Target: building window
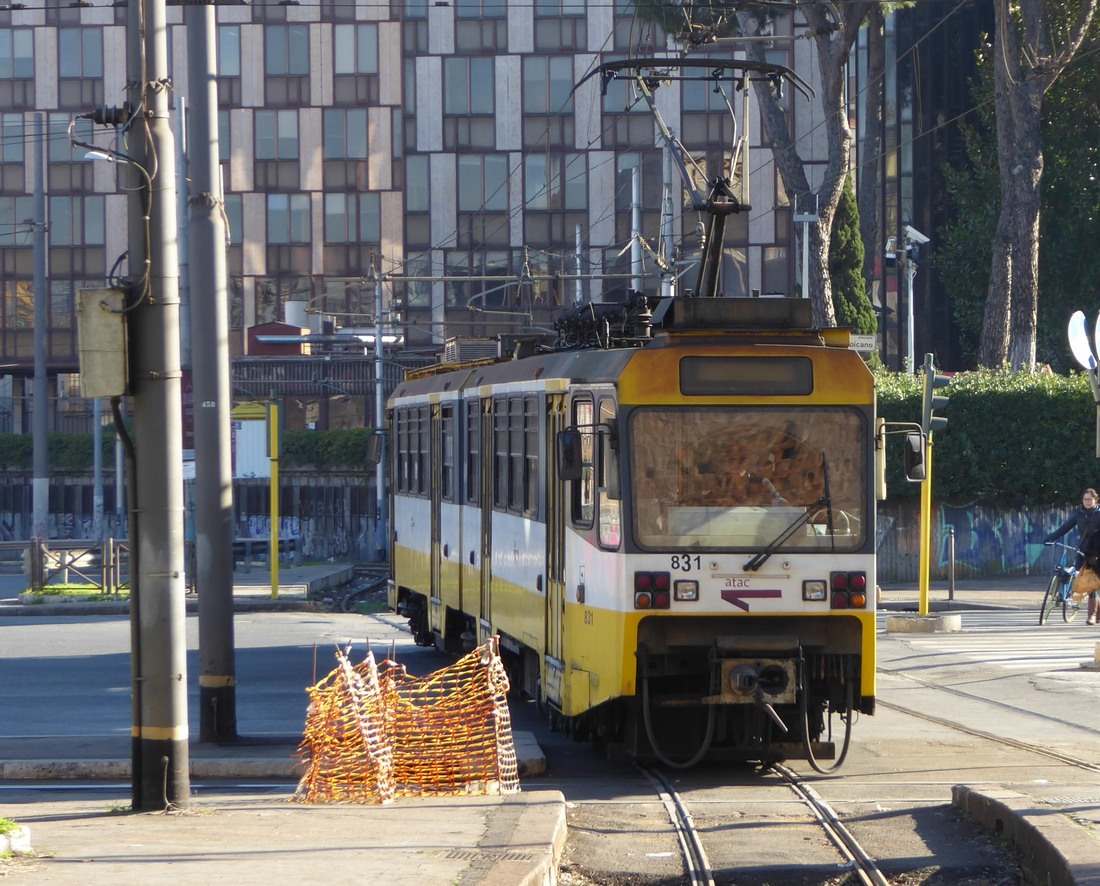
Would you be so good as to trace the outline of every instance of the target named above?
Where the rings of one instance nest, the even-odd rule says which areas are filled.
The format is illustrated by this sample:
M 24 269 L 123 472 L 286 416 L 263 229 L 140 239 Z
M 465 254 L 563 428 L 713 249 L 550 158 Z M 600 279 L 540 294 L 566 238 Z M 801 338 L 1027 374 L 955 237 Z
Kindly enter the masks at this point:
M 222 77 L 241 77 L 241 58 L 240 27 L 236 25 L 220 25 L 217 30 L 217 55 L 218 65 L 217 76 Z
M 34 69 L 33 32 L 29 29 L 0 29 L 0 79 L 34 79 Z
M 269 76 L 296 77 L 304 77 L 309 75 L 309 33 L 308 26 L 303 24 L 285 25 L 270 25 L 265 26 L 265 71 Z
M 342 244 L 363 243 L 379 243 L 381 239 L 380 226 L 380 195 L 376 193 L 327 193 L 324 198 L 325 202 L 325 242 Z
M 35 210 L 33 196 L 0 196 L 0 246 L 29 246 L 33 244 Z
M 2 113 L 0 117 L 0 162 L 7 163 L 22 163 L 24 159 L 24 145 L 25 139 L 23 121 L 23 115 L 19 113 Z
M 338 75 L 347 74 L 378 74 L 378 33 L 376 24 L 334 25 L 334 73 Z
M 73 144 L 70 135 L 70 131 L 73 138 L 86 143 L 95 143 L 94 127 L 92 121 L 87 119 L 78 119 L 74 121 L 69 113 L 49 113 L 47 125 L 48 159 L 50 163 L 84 163 L 87 149 Z
M 527 114 L 552 114 L 571 113 L 573 109 L 572 91 L 574 84 L 574 76 L 572 58 L 563 56 L 546 57 L 530 56 L 523 59 L 523 111 Z
M 506 16 L 507 8 L 506 0 L 456 0 L 455 5 L 456 9 L 455 13 L 456 17 L 461 19 L 486 18 L 502 18 Z
M 228 110 L 219 109 L 217 113 L 217 132 L 218 140 L 219 162 L 224 163 L 228 161 L 231 155 L 230 136 L 230 115 Z
M 405 0 L 404 5 L 404 18 L 409 20 L 427 19 L 428 0 Z
M 443 70 L 444 90 L 444 112 L 451 115 L 492 114 L 494 110 L 494 59 L 488 58 L 446 57 L 444 61 Z
M 587 175 L 585 154 L 576 153 L 564 155 L 550 152 L 543 154 L 528 154 L 524 159 L 525 207 L 530 210 L 560 209 L 582 211 L 587 208 Z
M 408 155 L 405 160 L 405 183 L 406 211 L 416 213 L 427 213 L 430 209 L 430 177 L 428 159 L 427 155 Z
M 223 203 L 227 221 L 230 240 L 230 245 L 238 245 L 242 242 L 243 232 L 243 199 L 241 194 L 226 194 Z
M 50 196 L 49 201 L 49 237 L 51 246 L 103 246 L 105 241 L 104 197 L 100 196 L 77 197 L 73 196 Z
M 506 156 L 497 154 L 471 155 L 467 154 L 458 156 L 458 209 L 465 212 L 496 211 L 508 211 L 508 168 Z
M 59 74 L 61 78 L 97 78 L 103 76 L 102 32 L 98 29 L 67 29 L 58 30 L 59 54 Z
M 295 243 L 303 244 L 310 242 L 310 200 L 307 194 L 267 194 L 267 221 L 268 243 L 281 245 Z
M 353 159 L 365 159 L 368 155 L 368 126 L 366 109 L 352 109 L 328 108 L 324 110 L 323 129 L 324 160 Z
M 480 250 L 471 252 L 456 250 L 448 251 L 445 257 L 446 276 L 459 278 L 465 275 L 475 279 L 465 281 L 458 279 L 445 281 L 445 306 L 450 307 L 500 307 L 512 304 L 516 284 L 507 278 L 515 277 L 510 267 L 510 253 L 506 250 Z M 500 284 L 490 278 L 501 278 Z
M 726 84 L 720 84 L 722 90 L 716 91 L 715 81 L 703 80 L 685 80 L 682 84 L 682 111 L 687 112 L 728 112 L 727 100 L 730 96 L 725 92 Z
M 298 140 L 298 114 L 295 110 L 263 111 L 257 110 L 255 116 L 256 160 L 293 160 L 299 157 Z
M 586 11 L 584 0 L 535 0 L 535 13 L 539 16 L 583 16 Z

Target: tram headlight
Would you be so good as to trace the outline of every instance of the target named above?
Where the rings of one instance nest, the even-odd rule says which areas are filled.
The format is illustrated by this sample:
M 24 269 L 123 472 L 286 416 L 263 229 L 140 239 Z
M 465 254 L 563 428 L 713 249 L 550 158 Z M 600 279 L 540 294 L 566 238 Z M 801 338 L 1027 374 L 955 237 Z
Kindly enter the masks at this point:
M 699 583 L 695 580 L 677 580 L 674 584 L 674 599 L 678 601 L 697 601 L 699 598 Z
M 827 599 L 827 584 L 825 580 L 805 580 L 802 585 L 802 598 L 806 601 L 823 601 Z

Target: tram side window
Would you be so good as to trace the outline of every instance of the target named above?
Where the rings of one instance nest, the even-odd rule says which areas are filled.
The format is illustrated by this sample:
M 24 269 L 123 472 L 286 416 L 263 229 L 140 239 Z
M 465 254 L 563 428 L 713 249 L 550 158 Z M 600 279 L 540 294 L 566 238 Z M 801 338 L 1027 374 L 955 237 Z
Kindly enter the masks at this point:
M 539 450 L 539 430 L 538 399 L 533 396 L 524 397 L 524 448 L 523 511 L 527 516 L 537 516 L 539 507 L 538 492 Z
M 525 397 L 518 396 L 494 400 L 494 435 L 493 454 L 494 474 L 493 478 L 494 492 L 494 508 L 528 516 L 536 516 L 538 509 L 537 478 L 538 474 L 538 399 L 533 396 Z
M 430 407 L 425 406 L 418 409 L 419 439 L 419 444 L 417 452 L 418 458 L 418 493 L 423 496 L 429 494 L 431 479 L 430 463 L 431 421 Z
M 523 398 L 514 397 L 509 399 L 509 478 L 508 509 L 515 513 L 522 513 L 524 509 L 524 486 L 523 482 L 524 470 L 524 429 Z
M 465 502 L 476 505 L 480 503 L 481 463 L 481 404 L 479 400 L 472 400 L 466 403 L 466 461 L 465 484 Z
M 493 480 L 493 505 L 495 509 L 506 510 L 508 503 L 508 469 L 509 465 L 508 420 L 507 399 L 496 399 L 493 404 L 493 427 L 494 431 L 493 454 L 494 475 Z
M 618 494 L 618 461 L 613 448 L 613 437 L 616 413 L 616 405 L 613 400 L 606 399 L 600 401 L 599 416 L 599 423 L 603 431 L 597 437 L 599 456 L 599 512 L 598 539 L 600 546 L 609 549 L 617 549 L 621 541 L 621 504 Z
M 580 433 L 581 439 L 581 471 L 579 479 L 573 482 L 571 510 L 572 522 L 577 525 L 592 526 L 595 510 L 594 462 L 593 403 L 589 401 L 574 401 L 573 423 Z
M 395 419 L 396 427 L 396 476 L 395 481 L 398 492 L 409 493 L 410 464 L 409 413 L 407 409 L 397 410 Z
M 441 463 L 441 496 L 444 501 L 453 502 L 455 498 L 455 411 L 453 406 L 444 404 L 441 408 L 441 440 L 442 444 Z

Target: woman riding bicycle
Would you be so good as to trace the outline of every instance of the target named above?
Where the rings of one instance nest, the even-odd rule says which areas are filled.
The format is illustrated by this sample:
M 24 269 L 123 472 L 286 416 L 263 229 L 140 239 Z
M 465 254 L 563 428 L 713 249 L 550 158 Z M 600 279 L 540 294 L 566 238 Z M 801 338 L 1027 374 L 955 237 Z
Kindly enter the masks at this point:
M 1095 489 L 1089 488 L 1082 493 L 1082 507 L 1078 508 L 1067 520 L 1045 538 L 1045 543 L 1052 543 L 1076 528 L 1078 533 L 1077 547 L 1083 552 L 1086 547 L 1086 539 L 1090 541 L 1089 547 L 1100 539 L 1100 535 L 1095 539 L 1089 539 L 1090 535 L 1100 530 L 1100 500 Z M 1094 591 L 1088 596 L 1088 615 L 1086 624 L 1093 625 L 1098 622 L 1098 594 Z M 1079 552 L 1076 566 L 1080 567 L 1084 559 L 1084 554 Z

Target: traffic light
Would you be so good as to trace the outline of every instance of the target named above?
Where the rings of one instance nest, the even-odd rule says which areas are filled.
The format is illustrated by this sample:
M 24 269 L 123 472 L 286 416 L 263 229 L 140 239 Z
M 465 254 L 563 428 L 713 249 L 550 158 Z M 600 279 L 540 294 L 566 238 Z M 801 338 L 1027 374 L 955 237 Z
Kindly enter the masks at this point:
M 947 425 L 948 419 L 941 415 L 935 415 L 936 411 L 944 409 L 948 404 L 949 397 L 936 394 L 936 390 L 945 386 L 950 382 L 950 377 L 936 374 L 930 354 L 926 354 L 924 363 L 923 402 L 921 426 L 925 435 L 935 431 L 942 431 Z
M 926 478 L 924 435 L 915 431 L 906 435 L 903 439 L 903 452 L 904 468 L 907 479 L 911 482 L 923 482 Z

